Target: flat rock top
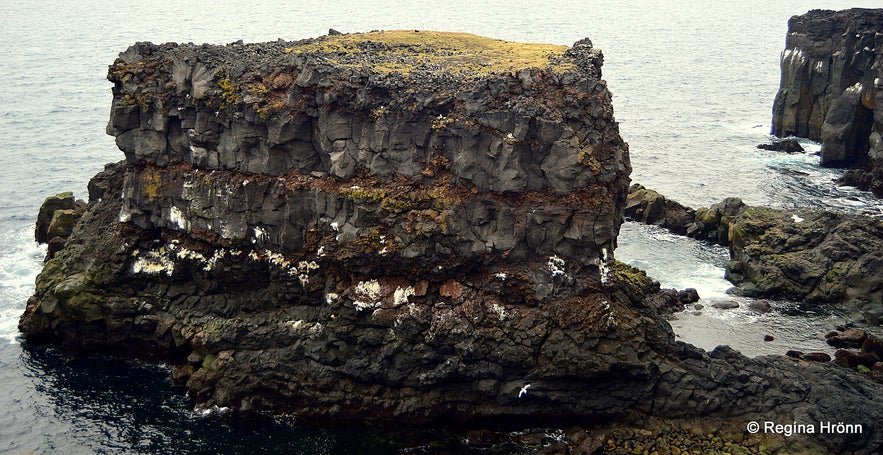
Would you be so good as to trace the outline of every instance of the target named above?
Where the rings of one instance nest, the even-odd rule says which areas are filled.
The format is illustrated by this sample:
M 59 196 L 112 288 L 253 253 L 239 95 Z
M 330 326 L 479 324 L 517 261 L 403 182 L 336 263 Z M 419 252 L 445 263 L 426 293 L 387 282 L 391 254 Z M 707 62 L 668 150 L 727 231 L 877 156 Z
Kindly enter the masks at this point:
M 550 68 L 566 71 L 576 69 L 572 59 L 566 57 L 569 47 L 561 45 L 511 42 L 464 33 L 408 30 L 366 32 L 364 33 L 330 35 L 296 44 L 285 49 L 289 53 L 319 58 L 336 65 L 359 68 L 367 68 L 380 73 L 398 72 L 406 75 L 414 71 L 443 71 L 460 76 L 485 75 L 494 72 L 504 72 L 533 67 Z
M 166 43 L 162 44 L 138 43 L 122 53 L 111 73 L 129 70 L 123 65 L 144 64 L 152 60 L 190 62 L 199 62 L 209 68 L 223 68 L 228 75 L 236 76 L 247 71 L 270 72 L 274 69 L 309 66 L 340 79 L 378 75 L 380 79 L 407 79 L 411 85 L 427 79 L 437 83 L 439 77 L 460 81 L 476 80 L 496 74 L 512 74 L 524 69 L 539 69 L 558 74 L 569 74 L 594 80 L 600 80 L 603 55 L 588 39 L 580 40 L 571 47 L 562 45 L 512 42 L 465 33 L 412 30 L 400 30 L 345 34 L 335 34 L 298 41 L 280 40 L 262 43 L 232 43 L 227 45 Z

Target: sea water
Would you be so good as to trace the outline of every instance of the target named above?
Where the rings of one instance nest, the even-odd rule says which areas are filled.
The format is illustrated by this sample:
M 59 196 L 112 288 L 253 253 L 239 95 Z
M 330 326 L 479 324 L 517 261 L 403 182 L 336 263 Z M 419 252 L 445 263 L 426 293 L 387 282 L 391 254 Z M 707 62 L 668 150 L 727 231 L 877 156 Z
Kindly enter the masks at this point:
M 121 51 L 136 41 L 218 43 L 298 39 L 325 34 L 330 27 L 348 33 L 384 29 L 430 29 L 469 32 L 507 40 L 570 44 L 587 36 L 605 53 L 604 78 L 608 81 L 622 135 L 630 145 L 634 180 L 692 207 L 706 206 L 733 195 L 749 203 L 783 207 L 813 207 L 882 215 L 883 205 L 865 193 L 832 185 L 840 171 L 818 168 L 817 144 L 805 143 L 811 153 L 787 156 L 754 148 L 769 139 L 771 105 L 779 82 L 779 63 L 789 17 L 821 6 L 816 2 L 643 0 L 577 1 L 441 1 L 432 3 L 397 1 L 264 1 L 232 2 L 186 1 L 47 1 L 1 0 L 0 9 L 0 393 L 0 453 L 386 453 L 409 447 L 414 453 L 434 450 L 418 443 L 426 434 L 406 435 L 347 427 L 310 427 L 282 417 L 242 423 L 194 413 L 190 401 L 170 385 L 166 368 L 98 358 L 72 359 L 46 347 L 22 344 L 16 327 L 46 250 L 33 242 L 33 224 L 41 201 L 49 195 L 68 190 L 85 199 L 87 181 L 107 163 L 123 159 L 112 138 L 104 134 L 111 97 L 106 68 Z M 643 268 L 667 287 L 697 287 L 706 307 L 677 314 L 671 322 L 679 338 L 707 349 L 727 343 L 749 355 L 780 354 L 788 349 L 823 350 L 822 333 L 850 317 L 830 311 L 796 311 L 794 302 L 771 302 L 774 312 L 759 315 L 744 309 L 714 310 L 706 303 L 731 298 L 723 273 L 727 250 L 678 237 L 652 227 L 626 224 L 620 237 L 617 258 Z M 825 8 L 878 7 L 873 1 L 826 1 Z M 433 432 L 434 446 L 457 450 L 460 441 Z M 762 342 L 764 334 L 774 335 L 776 342 Z

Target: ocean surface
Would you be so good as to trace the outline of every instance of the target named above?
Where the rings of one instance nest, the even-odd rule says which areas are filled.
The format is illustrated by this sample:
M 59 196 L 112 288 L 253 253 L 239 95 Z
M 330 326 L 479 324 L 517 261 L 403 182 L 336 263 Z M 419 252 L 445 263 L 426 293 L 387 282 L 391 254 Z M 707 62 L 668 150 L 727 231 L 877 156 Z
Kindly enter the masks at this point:
M 226 2 L 153 0 L 149 2 L 0 0 L 0 454 L 235 453 L 454 453 L 466 450 L 459 439 L 440 431 L 428 434 L 347 427 L 313 427 L 280 417 L 245 422 L 195 413 L 191 402 L 168 382 L 166 368 L 102 358 L 71 359 L 48 347 L 30 346 L 20 340 L 16 327 L 46 250 L 33 242 L 33 224 L 43 198 L 67 190 L 85 199 L 87 181 L 106 164 L 124 158 L 104 131 L 112 93 L 105 73 L 119 52 L 137 41 L 229 43 L 308 38 L 324 34 L 331 28 L 346 32 L 386 29 L 430 29 L 469 32 L 507 40 L 570 44 L 587 36 L 605 53 L 604 75 L 614 95 L 614 106 L 624 139 L 630 144 L 634 180 L 692 207 L 707 206 L 733 195 L 749 203 L 783 207 L 807 206 L 883 216 L 883 204 L 864 193 L 832 185 L 840 171 L 818 168 L 817 144 L 804 143 L 811 153 L 786 155 L 754 148 L 769 139 L 771 105 L 779 83 L 779 61 L 790 16 L 816 8 L 880 7 L 879 1 L 704 1 L 668 0 L 562 1 L 441 1 L 432 3 L 397 1 L 270 1 Z M 771 302 L 775 311 L 762 316 L 741 309 L 724 311 L 708 308 L 709 301 L 737 299 L 725 294 L 729 284 L 722 278 L 727 251 L 678 237 L 652 227 L 628 224 L 623 229 L 616 257 L 644 269 L 666 287 L 697 287 L 707 309 L 680 313 L 671 322 L 679 338 L 707 349 L 726 343 L 749 355 L 780 354 L 789 349 L 827 350 L 821 335 L 851 316 L 828 311 L 805 311 L 792 302 Z M 775 335 L 775 342 L 763 343 L 765 334 Z

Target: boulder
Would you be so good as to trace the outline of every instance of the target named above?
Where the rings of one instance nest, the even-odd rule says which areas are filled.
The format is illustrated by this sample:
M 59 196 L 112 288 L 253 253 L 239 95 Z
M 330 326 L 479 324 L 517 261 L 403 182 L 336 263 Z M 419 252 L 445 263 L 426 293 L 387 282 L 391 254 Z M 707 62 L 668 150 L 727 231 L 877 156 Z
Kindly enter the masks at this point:
M 775 140 L 768 144 L 760 144 L 756 147 L 763 150 L 774 151 L 789 153 L 802 153 L 806 150 L 795 140 Z
M 675 201 L 669 199 L 655 191 L 646 188 L 638 184 L 634 184 L 630 187 L 624 213 L 627 219 L 637 221 L 645 224 L 658 225 L 680 235 L 685 235 L 694 221 L 695 214 L 693 209 L 686 207 Z
M 718 301 L 709 305 L 713 308 L 725 310 L 739 308 L 740 304 L 734 301 Z
M 81 200 L 75 200 L 71 192 L 65 192 L 46 198 L 41 206 L 37 218 L 35 230 L 35 238 L 38 243 L 44 243 L 48 244 L 46 260 L 50 259 L 58 252 L 62 250 L 68 238 L 72 233 L 77 222 L 86 210 L 86 204 Z
M 813 353 L 808 353 L 802 356 L 801 358 L 808 361 L 826 363 L 831 361 L 831 357 L 829 354 L 821 352 L 811 352 Z
M 861 352 L 855 352 L 844 349 L 840 349 L 835 352 L 834 363 L 842 367 L 852 369 L 856 369 L 861 366 L 870 369 L 880 360 L 877 357 L 869 353 Z
M 764 300 L 751 300 L 746 306 L 753 311 L 760 313 L 768 313 L 772 310 L 772 306 L 768 301 Z
M 839 348 L 861 348 L 864 342 L 869 338 L 865 331 L 857 329 L 848 329 L 842 332 L 834 332 L 837 334 L 831 335 L 832 334 L 826 335 L 826 343 L 831 346 Z
M 56 211 L 61 210 L 65 210 L 74 211 L 76 206 L 75 199 L 72 192 L 64 192 L 46 198 L 40 208 L 37 216 L 35 232 L 35 240 L 39 243 L 46 243 L 53 237 L 59 235 L 59 232 L 54 235 L 50 235 L 49 230 Z

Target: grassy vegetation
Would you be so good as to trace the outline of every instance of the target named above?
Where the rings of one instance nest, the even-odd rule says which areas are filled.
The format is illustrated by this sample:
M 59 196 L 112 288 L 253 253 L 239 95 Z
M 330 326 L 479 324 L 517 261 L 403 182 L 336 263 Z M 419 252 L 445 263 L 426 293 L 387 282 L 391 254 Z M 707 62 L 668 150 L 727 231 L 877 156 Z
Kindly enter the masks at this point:
M 484 75 L 493 72 L 504 72 L 524 68 L 537 67 L 544 68 L 550 66 L 550 57 L 558 60 L 569 47 L 561 45 L 510 42 L 464 33 L 428 31 L 401 30 L 327 36 L 306 44 L 287 49 L 289 53 L 321 55 L 334 63 L 346 66 L 367 66 L 380 73 L 398 72 L 406 74 L 419 67 L 439 67 L 451 73 Z M 370 54 L 370 58 L 364 58 L 363 54 Z M 571 64 L 562 62 L 559 67 Z

